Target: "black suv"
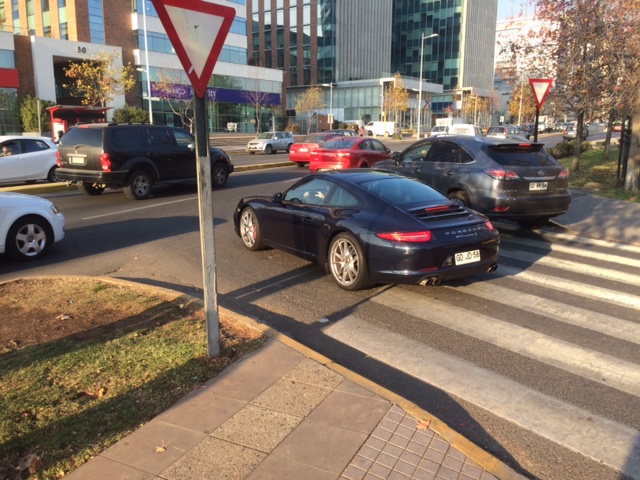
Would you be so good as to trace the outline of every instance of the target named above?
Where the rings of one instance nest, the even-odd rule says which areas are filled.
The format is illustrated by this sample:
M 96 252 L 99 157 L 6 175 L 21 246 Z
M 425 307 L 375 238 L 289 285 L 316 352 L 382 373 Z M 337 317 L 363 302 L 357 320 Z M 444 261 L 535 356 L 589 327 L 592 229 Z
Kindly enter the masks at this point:
M 62 136 L 58 145 L 57 161 L 58 165 L 57 174 L 59 180 L 77 184 L 80 191 L 87 195 L 99 195 L 107 188 L 123 188 L 126 196 L 134 200 L 141 200 L 149 197 L 153 184 L 193 180 L 197 178 L 197 164 L 195 154 L 195 138 L 183 129 L 159 125 L 143 124 L 101 124 L 77 125 L 71 128 Z M 234 168 L 228 155 L 222 149 L 210 148 L 212 187 L 223 187 Z

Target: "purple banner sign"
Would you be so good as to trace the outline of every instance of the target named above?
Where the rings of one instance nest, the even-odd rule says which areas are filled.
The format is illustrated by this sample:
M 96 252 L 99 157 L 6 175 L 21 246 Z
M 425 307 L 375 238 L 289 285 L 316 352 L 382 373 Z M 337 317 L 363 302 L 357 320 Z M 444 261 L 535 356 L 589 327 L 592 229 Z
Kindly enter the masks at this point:
M 213 102 L 237 103 L 244 104 L 253 104 L 250 97 L 247 93 L 242 91 L 222 88 L 208 87 L 206 93 L 208 101 Z M 157 82 L 151 82 L 151 93 L 152 97 L 166 97 L 184 100 L 190 100 L 193 96 L 193 90 L 191 86 L 180 84 L 173 84 L 169 92 L 157 87 Z M 281 105 L 281 95 L 271 93 L 262 96 L 267 98 L 263 98 L 263 105 L 276 106 Z

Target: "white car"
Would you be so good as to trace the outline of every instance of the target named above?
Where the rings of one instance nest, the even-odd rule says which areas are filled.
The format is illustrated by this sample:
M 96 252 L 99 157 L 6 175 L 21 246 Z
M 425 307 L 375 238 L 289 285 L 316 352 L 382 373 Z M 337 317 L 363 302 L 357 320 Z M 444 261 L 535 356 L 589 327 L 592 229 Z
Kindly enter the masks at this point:
M 65 220 L 63 215 L 53 203 L 46 199 L 37 196 L 6 192 L 1 192 L 0 197 L 0 252 L 18 260 L 27 260 L 41 257 L 52 244 L 63 239 L 65 232 Z
M 0 136 L 0 183 L 13 182 L 11 183 L 21 182 L 32 183 L 39 180 L 45 180 L 49 182 L 57 182 L 56 169 L 57 169 L 56 158 L 57 146 L 51 139 L 44 137 L 4 136 Z
M 246 149 L 248 153 L 253 154 L 257 152 L 269 155 L 278 151 L 284 151 L 289 152 L 291 146 L 295 141 L 291 132 L 264 132 L 254 139 L 248 142 Z

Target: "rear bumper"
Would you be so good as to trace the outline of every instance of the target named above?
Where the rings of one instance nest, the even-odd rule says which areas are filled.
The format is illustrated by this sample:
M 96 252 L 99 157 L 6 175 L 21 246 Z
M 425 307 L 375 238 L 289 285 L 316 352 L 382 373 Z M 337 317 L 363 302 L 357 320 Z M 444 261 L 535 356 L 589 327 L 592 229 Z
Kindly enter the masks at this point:
M 129 171 L 116 171 L 110 172 L 92 171 L 64 168 L 59 168 L 56 173 L 60 181 L 66 182 L 90 184 L 101 184 L 111 186 L 122 186 L 126 180 Z
M 551 217 L 557 216 L 566 213 L 571 202 L 571 195 L 568 190 L 565 194 L 538 196 L 514 196 L 500 195 L 496 197 L 483 196 L 479 196 L 472 200 L 472 208 L 492 219 L 519 219 L 528 218 Z

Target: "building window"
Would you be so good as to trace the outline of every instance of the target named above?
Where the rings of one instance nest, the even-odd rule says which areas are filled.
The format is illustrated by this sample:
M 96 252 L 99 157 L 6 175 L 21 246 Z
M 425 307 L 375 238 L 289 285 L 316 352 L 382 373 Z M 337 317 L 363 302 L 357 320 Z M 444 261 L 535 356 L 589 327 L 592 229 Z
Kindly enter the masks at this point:
M 103 4 L 102 0 L 89 0 L 89 19 L 90 39 L 91 43 L 104 44 L 105 42 L 104 21 Z
M 15 63 L 15 59 L 14 52 L 9 50 L 0 50 L 0 68 L 7 68 L 11 69 L 16 68 Z

